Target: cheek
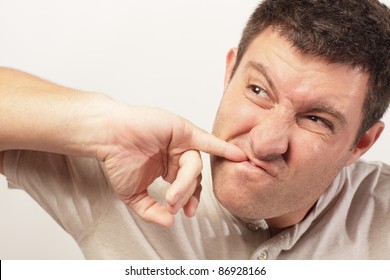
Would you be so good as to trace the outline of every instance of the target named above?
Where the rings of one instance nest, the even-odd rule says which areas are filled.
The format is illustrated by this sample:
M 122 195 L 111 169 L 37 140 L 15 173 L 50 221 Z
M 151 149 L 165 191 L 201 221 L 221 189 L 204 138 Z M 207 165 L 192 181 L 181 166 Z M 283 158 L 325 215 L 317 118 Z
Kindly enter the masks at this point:
M 289 177 L 286 178 L 291 185 L 293 181 L 299 190 L 295 189 L 294 193 L 288 194 L 297 201 L 302 200 L 298 203 L 308 203 L 317 199 L 328 187 L 343 166 L 343 156 L 335 151 L 330 145 L 312 137 L 307 137 L 300 142 L 298 148 L 296 144 L 290 148 L 293 150 L 289 165 L 290 169 Z
M 309 133 L 301 132 L 300 136 L 291 142 L 291 146 L 292 156 L 291 160 L 294 161 L 293 167 L 294 166 L 301 170 L 310 170 L 313 174 L 330 172 L 332 173 L 340 169 L 344 165 L 349 154 L 348 149 L 349 148 L 342 144 L 342 141 L 330 141 L 330 139 L 325 139 L 320 136 Z
M 214 123 L 213 130 L 213 134 L 220 138 L 228 141 L 229 140 L 239 135 L 247 133 L 252 129 L 256 122 L 256 108 L 251 109 L 252 105 L 245 100 L 241 100 L 230 98 L 226 98 L 229 97 L 225 95 L 219 107 Z
M 320 155 L 326 156 L 326 153 L 324 153 L 324 148 L 325 148 L 322 142 L 320 141 L 314 141 L 312 139 L 310 147 L 310 151 L 307 151 L 310 153 L 316 157 L 314 158 L 319 158 Z

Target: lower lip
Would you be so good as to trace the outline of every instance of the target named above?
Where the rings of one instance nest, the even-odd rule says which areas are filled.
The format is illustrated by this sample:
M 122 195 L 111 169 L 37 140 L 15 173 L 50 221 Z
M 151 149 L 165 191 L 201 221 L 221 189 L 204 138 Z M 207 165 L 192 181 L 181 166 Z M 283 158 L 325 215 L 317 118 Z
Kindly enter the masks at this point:
M 259 167 L 252 164 L 248 161 L 238 163 L 243 167 L 244 167 L 243 169 L 247 172 L 262 174 L 265 174 L 271 176 L 267 171 Z

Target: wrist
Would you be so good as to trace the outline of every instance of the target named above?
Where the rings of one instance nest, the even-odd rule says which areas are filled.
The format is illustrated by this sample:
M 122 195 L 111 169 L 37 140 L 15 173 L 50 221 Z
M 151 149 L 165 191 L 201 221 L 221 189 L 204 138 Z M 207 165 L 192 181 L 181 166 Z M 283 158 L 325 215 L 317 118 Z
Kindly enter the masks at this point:
M 65 121 L 66 123 L 63 133 L 59 134 L 58 144 L 56 145 L 59 153 L 67 154 L 76 156 L 97 157 L 100 150 L 109 143 L 110 131 L 110 116 L 112 113 L 115 102 L 108 96 L 98 93 L 82 93 L 74 100 L 70 106 L 69 111 L 73 113 L 69 114 L 69 119 Z

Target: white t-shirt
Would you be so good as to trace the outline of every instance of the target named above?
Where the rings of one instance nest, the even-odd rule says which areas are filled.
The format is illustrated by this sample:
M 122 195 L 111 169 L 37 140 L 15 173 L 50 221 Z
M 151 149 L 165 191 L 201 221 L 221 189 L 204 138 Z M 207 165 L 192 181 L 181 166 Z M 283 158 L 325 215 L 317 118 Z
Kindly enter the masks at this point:
M 100 163 L 96 159 L 70 157 L 62 155 L 27 151 L 7 151 L 4 158 L 5 171 L 10 187 L 24 189 L 75 239 L 87 259 L 390 259 L 390 166 L 383 163 L 368 163 L 360 161 L 342 170 L 328 190 L 321 197 L 315 206 L 302 222 L 286 229 L 275 236 L 271 236 L 265 221 L 243 221 L 233 216 L 217 202 L 212 190 L 209 167 L 205 169 L 203 175 L 201 201 L 195 217 L 187 218 L 180 212 L 176 215 L 174 226 L 168 229 L 157 225 L 146 223 L 124 205 L 114 194 L 101 169 Z M 161 199 L 168 184 L 158 179 L 149 189 L 150 194 Z

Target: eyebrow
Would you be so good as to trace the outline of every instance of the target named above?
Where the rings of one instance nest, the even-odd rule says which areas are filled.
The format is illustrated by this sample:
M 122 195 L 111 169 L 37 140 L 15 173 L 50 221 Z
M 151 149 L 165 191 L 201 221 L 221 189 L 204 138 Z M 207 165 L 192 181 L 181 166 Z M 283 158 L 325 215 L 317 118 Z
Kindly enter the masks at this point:
M 341 126 L 345 126 L 347 123 L 346 117 L 339 111 L 334 108 L 334 107 L 319 102 L 310 105 L 307 111 L 309 112 L 318 113 L 325 113 L 331 115 L 332 117 L 340 122 Z M 245 66 L 245 70 L 253 69 L 260 73 L 262 75 L 263 75 L 273 92 L 275 92 L 277 96 L 278 95 L 278 91 L 276 89 L 274 84 L 265 67 L 260 63 L 252 61 L 249 61 Z
M 315 112 L 322 113 L 326 113 L 330 115 L 334 118 L 338 120 L 342 127 L 343 126 L 344 127 L 347 123 L 347 121 L 344 115 L 340 112 L 334 108 L 325 104 L 321 103 L 315 103 L 310 105 L 308 112 Z
M 271 88 L 273 92 L 278 93 L 273 82 L 266 69 L 262 64 L 257 62 L 251 61 L 249 61 L 245 66 L 245 68 L 246 70 L 253 69 L 262 74 Z

